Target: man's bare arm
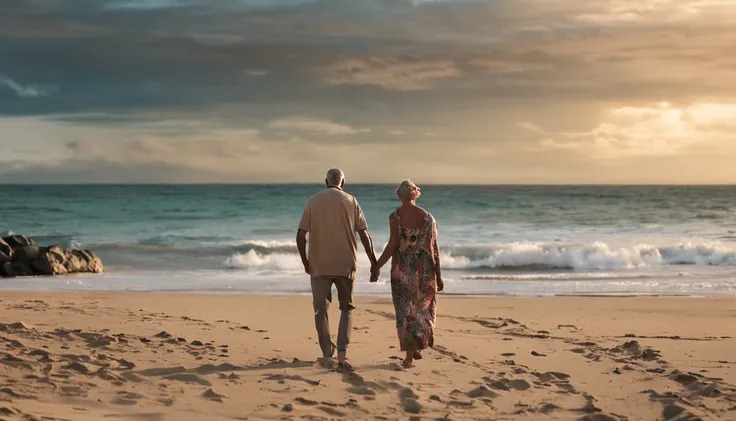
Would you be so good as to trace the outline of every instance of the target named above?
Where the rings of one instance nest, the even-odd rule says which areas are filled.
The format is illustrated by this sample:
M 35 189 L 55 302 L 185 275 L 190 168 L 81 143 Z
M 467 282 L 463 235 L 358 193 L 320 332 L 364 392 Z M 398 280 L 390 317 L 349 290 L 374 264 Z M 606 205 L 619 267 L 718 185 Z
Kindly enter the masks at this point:
M 376 263 L 376 259 L 372 239 L 367 229 L 358 232 L 362 244 L 371 264 L 372 265 Z
M 310 275 L 310 266 L 306 251 L 307 239 L 306 240 L 307 231 L 303 230 L 298 230 L 296 238 L 297 247 L 306 273 Z

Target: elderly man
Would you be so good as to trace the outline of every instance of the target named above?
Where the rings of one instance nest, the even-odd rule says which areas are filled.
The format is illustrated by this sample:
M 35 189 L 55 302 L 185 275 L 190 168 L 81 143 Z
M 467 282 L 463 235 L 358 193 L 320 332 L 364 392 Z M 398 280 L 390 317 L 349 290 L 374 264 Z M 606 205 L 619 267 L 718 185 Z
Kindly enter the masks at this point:
M 331 366 L 336 347 L 331 339 L 328 315 L 328 309 L 332 299 L 332 284 L 336 286 L 341 313 L 337 341 L 338 364 L 349 367 L 346 358 L 352 328 L 351 313 L 354 308 L 353 301 L 353 288 L 357 265 L 357 232 L 372 266 L 376 261 L 372 242 L 365 219 L 357 200 L 351 195 L 343 191 L 345 179 L 344 174 L 340 169 L 333 168 L 328 171 L 325 182 L 327 189 L 309 198 L 298 227 L 297 244 L 306 273 L 310 275 L 316 328 L 323 357 L 320 361 L 324 366 Z M 307 234 L 309 234 L 309 255 L 306 250 Z

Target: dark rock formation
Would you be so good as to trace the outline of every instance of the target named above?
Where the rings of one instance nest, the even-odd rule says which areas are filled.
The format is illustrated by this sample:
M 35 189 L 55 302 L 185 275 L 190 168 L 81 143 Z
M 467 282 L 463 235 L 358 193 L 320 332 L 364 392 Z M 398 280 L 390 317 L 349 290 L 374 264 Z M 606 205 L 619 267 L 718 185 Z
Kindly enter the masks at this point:
M 0 238 L 0 274 L 4 277 L 52 275 L 60 275 L 72 273 L 100 273 L 105 270 L 101 260 L 92 252 L 87 250 L 63 249 L 56 245 L 45 247 L 38 247 L 31 239 L 18 235 Z
M 32 266 L 37 273 L 41 275 L 61 275 L 70 273 L 69 267 L 67 267 L 69 260 L 65 251 L 58 246 L 54 245 L 48 248 L 39 258 L 33 261 Z M 76 272 L 82 271 L 84 267 L 80 265 L 75 267 Z M 71 255 L 72 250 L 69 250 Z
M 2 239 L 0 237 L 0 259 L 4 258 L 3 257 L 3 256 L 9 260 L 10 256 L 11 258 L 13 253 L 13 248 L 7 243 Z
M 3 241 L 13 249 L 21 248 L 22 247 L 35 245 L 32 239 L 19 235 L 12 235 L 1 238 Z
M 6 263 L 11 261 L 11 259 L 9 256 L 2 252 L 0 252 L 0 267 L 1 267 Z
M 36 260 L 41 256 L 41 252 L 39 247 L 34 245 L 28 245 L 23 247 L 15 248 L 13 255 L 11 259 L 14 262 L 31 262 Z

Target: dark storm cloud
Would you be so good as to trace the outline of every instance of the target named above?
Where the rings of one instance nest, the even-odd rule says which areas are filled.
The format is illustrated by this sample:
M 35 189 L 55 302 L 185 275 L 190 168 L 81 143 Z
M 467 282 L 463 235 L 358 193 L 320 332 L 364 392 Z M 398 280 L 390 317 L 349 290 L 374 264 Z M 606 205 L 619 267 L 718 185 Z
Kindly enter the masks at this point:
M 548 99 L 553 98 L 588 99 L 592 97 L 618 99 L 622 95 L 648 95 L 637 79 L 620 72 L 598 72 L 602 67 L 640 60 L 642 52 L 615 45 L 619 28 L 602 29 L 607 13 L 599 1 L 584 5 L 552 1 L 439 1 L 431 2 L 392 0 L 340 1 L 299 1 L 231 0 L 215 2 L 176 0 L 5 0 L 0 7 L 0 75 L 15 84 L 16 90 L 0 87 L 0 113 L 10 115 L 89 112 L 131 109 L 206 109 L 227 104 L 278 103 L 294 105 L 300 103 L 323 104 L 400 102 L 409 106 L 421 106 L 437 99 L 455 103 L 515 98 Z M 693 52 L 675 57 L 677 50 L 664 43 L 656 53 L 661 62 L 703 63 L 704 46 L 693 45 Z M 689 26 L 648 23 L 625 30 L 641 39 L 659 32 L 694 31 Z M 702 86 L 707 91 L 731 88 L 721 77 Z M 48 87 L 47 95 L 17 95 L 32 86 Z M 601 44 L 606 55 L 595 58 L 585 45 Z M 651 96 L 661 95 L 655 80 Z M 646 41 L 630 48 L 650 48 Z M 719 60 L 711 56 L 710 65 L 719 66 Z M 586 23 L 580 16 L 597 21 Z

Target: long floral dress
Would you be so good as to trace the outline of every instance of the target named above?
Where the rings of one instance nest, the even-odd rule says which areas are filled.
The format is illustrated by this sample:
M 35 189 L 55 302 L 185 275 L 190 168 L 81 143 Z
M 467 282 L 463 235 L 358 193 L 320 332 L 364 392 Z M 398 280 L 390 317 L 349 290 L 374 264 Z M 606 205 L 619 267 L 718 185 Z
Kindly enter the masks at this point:
M 437 230 L 436 223 L 432 215 L 428 213 L 420 226 L 413 229 L 405 227 L 397 210 L 389 216 L 396 221 L 400 232 L 399 250 L 392 256 L 391 269 L 391 287 L 396 316 L 396 324 L 401 350 L 421 350 L 434 345 L 434 331 L 436 315 L 436 265 L 439 260 L 439 251 L 437 245 Z

